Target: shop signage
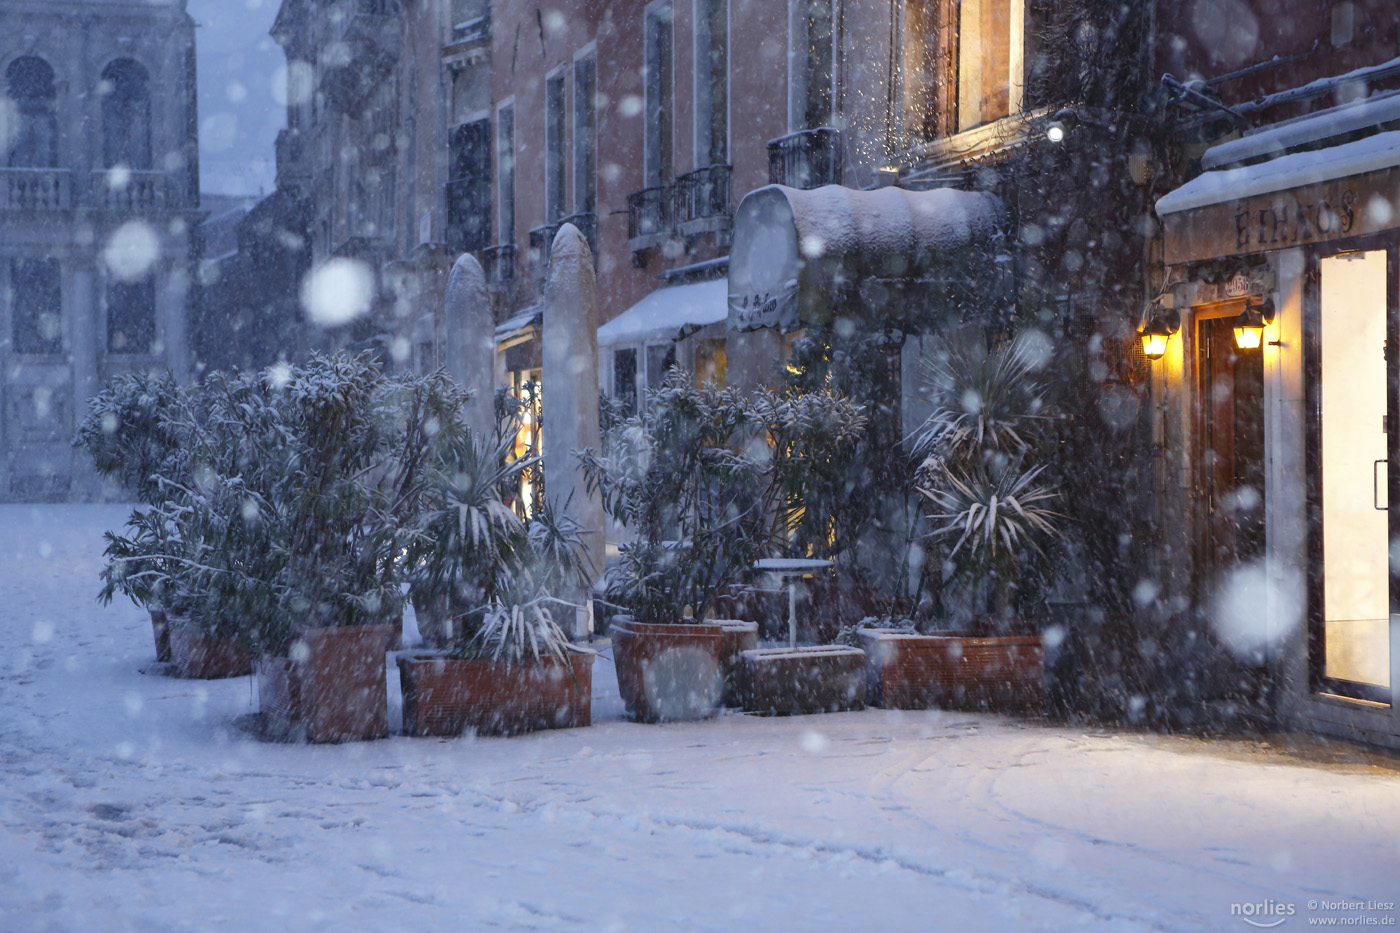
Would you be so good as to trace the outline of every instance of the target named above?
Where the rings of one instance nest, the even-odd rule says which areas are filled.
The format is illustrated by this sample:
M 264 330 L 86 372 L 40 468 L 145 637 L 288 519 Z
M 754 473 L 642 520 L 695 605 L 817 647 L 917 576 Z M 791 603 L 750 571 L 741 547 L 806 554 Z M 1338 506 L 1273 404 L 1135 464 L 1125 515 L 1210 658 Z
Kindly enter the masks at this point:
M 1261 252 L 1334 241 L 1400 227 L 1400 167 L 1385 170 L 1183 211 L 1164 216 L 1165 261 L 1172 264 Z

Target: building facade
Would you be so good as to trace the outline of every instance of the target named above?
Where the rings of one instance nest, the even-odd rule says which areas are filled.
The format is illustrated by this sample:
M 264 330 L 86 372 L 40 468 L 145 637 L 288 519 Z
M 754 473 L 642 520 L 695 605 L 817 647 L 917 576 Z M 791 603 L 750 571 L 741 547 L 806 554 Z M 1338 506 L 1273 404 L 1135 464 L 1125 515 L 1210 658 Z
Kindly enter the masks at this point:
M 136 369 L 169 368 L 183 378 L 189 371 L 187 312 L 192 273 L 192 237 L 199 207 L 193 25 L 182 2 L 155 4 L 117 0 L 8 0 L 0 5 L 0 78 L 4 86 L 0 176 L 0 500 L 89 498 L 103 493 L 90 467 L 71 448 L 71 438 L 88 400 L 108 377 Z
M 444 362 L 442 280 L 453 259 L 468 251 L 483 265 L 497 326 L 497 382 L 523 393 L 540 378 L 542 296 L 555 232 L 570 222 L 594 251 L 599 300 L 599 388 L 627 408 L 639 407 L 673 362 L 702 379 L 747 386 L 776 381 L 799 335 L 831 341 L 878 336 L 892 382 L 879 388 L 894 445 L 918 418 L 918 360 L 946 332 L 1038 331 L 1064 382 L 1063 495 L 1075 517 L 1074 557 L 1058 592 L 1061 683 L 1076 683 L 1065 702 L 1127 718 L 1189 725 L 1202 719 L 1290 724 L 1397 744 L 1395 684 L 1400 681 L 1388 503 L 1397 486 L 1400 365 L 1386 335 L 1400 325 L 1394 130 L 1400 30 L 1392 4 L 1344 0 L 1280 12 L 1264 0 L 1226 4 L 912 0 L 733 4 L 720 0 L 566 2 L 549 10 L 519 3 L 285 0 L 277 35 L 311 79 L 279 149 L 279 178 L 311 194 L 313 261 L 358 255 L 379 269 L 377 316 L 354 339 L 383 342 L 396 362 L 428 369 Z M 770 318 L 738 284 L 765 254 L 735 250 L 776 230 L 792 246 L 799 314 Z M 901 261 L 895 220 L 937 206 L 942 221 L 978 217 L 928 248 L 951 262 Z M 834 205 L 847 213 L 861 264 L 844 266 L 799 227 Z M 1233 334 L 1241 317 L 1262 320 L 1259 346 L 1245 349 Z
M 1165 231 L 1149 316 L 1172 335 L 1153 371 L 1155 442 L 1161 454 L 1158 493 L 1164 577 L 1214 619 L 1220 637 L 1254 671 L 1279 719 L 1300 727 L 1392 746 L 1400 742 L 1400 632 L 1394 521 L 1387 504 L 1400 495 L 1397 449 L 1397 297 L 1400 287 L 1400 16 L 1388 3 L 1342 1 L 1290 11 L 1286 30 L 1271 29 L 1265 4 L 1245 4 L 1224 44 L 1195 41 L 1158 49 L 1162 70 L 1199 83 L 1174 92 L 1174 145 L 1169 151 L 1176 187 L 1155 205 Z

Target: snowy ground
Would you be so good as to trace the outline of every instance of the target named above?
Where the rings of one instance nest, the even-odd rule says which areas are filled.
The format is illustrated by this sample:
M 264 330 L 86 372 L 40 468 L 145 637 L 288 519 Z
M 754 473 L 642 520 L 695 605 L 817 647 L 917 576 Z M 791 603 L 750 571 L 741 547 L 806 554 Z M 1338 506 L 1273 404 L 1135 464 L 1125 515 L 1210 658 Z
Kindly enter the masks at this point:
M 339 746 L 271 745 L 251 741 L 233 723 L 257 708 L 250 678 L 190 683 L 158 674 L 147 616 L 127 603 L 103 609 L 94 602 L 103 528 L 119 526 L 126 509 L 106 506 L 0 507 L 0 930 L 461 930 L 481 928 L 767 930 L 1250 929 L 1282 918 L 1285 931 L 1325 917 L 1395 925 L 1400 894 L 1400 776 L 1393 762 L 1350 751 L 1303 755 L 1260 744 L 1093 732 L 975 714 L 879 710 L 782 720 L 730 715 L 700 723 L 648 726 L 623 722 L 610 661 L 598 662 L 593 727 L 507 739 L 391 740 Z M 1309 903 L 1361 902 L 1362 908 L 1309 908 Z

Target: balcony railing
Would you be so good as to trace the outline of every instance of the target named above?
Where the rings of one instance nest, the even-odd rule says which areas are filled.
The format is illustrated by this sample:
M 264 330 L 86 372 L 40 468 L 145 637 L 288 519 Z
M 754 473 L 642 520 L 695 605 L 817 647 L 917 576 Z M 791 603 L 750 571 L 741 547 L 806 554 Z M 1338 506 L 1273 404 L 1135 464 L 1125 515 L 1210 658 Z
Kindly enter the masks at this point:
M 727 230 L 730 223 L 730 212 L 732 167 L 728 165 L 713 165 L 679 176 L 674 185 L 674 217 L 677 232 L 684 235 Z
M 559 223 L 554 223 L 534 228 L 529 231 L 529 254 L 532 277 L 538 287 L 542 287 L 547 277 L 553 240 L 559 228 Z
M 514 281 L 516 276 L 516 247 L 514 243 L 505 243 L 487 247 L 481 250 L 481 259 L 488 288 L 500 288 Z
M 161 210 L 168 205 L 168 176 L 163 171 L 136 171 L 119 169 L 92 172 L 91 187 L 93 206 L 99 210 L 123 212 Z
M 490 40 L 491 8 L 489 3 L 484 6 L 483 12 L 479 15 L 454 24 L 452 30 L 452 42 L 460 43 Z
M 813 188 L 829 184 L 839 184 L 842 176 L 843 162 L 840 132 L 830 126 L 795 132 L 768 142 L 770 182 L 802 189 Z
M 572 214 L 562 219 L 561 223 L 570 223 L 577 227 L 586 239 L 596 262 L 597 254 L 597 218 L 595 212 Z
M 65 210 L 71 207 L 72 199 L 71 195 L 70 172 L 65 169 L 0 168 L 0 209 L 12 211 L 39 212 Z
M 634 252 L 662 244 L 671 236 L 673 229 L 672 214 L 673 198 L 671 185 L 662 185 L 643 189 L 628 195 L 628 215 L 629 247 Z

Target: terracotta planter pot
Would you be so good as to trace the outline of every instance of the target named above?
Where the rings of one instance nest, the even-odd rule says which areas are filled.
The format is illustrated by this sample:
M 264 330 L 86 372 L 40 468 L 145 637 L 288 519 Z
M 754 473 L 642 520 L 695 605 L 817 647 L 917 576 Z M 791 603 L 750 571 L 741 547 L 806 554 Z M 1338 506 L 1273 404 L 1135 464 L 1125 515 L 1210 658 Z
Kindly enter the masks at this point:
M 982 637 L 963 634 L 917 635 L 878 630 L 863 630 L 858 634 L 866 653 L 867 701 L 885 708 L 918 709 L 933 706 L 1044 710 L 1044 649 L 1039 635 Z
M 721 626 L 706 623 L 662 624 L 639 623 L 629 617 L 619 615 L 610 626 L 620 694 L 629 715 L 641 723 L 702 719 L 714 713 L 722 695 L 723 681 L 719 658 L 724 636 Z
M 197 679 L 214 679 L 248 675 L 253 672 L 252 658 L 231 638 L 201 633 L 198 629 L 174 623 L 168 626 L 170 657 L 175 666 L 178 676 Z
M 161 662 L 169 662 L 171 658 L 171 648 L 168 618 L 166 612 L 162 610 L 150 609 L 149 614 L 151 621 L 156 650 L 156 661 Z
M 383 738 L 388 735 L 387 690 L 384 659 L 394 633 L 393 624 L 300 629 L 290 657 L 264 657 L 258 664 L 259 700 L 265 734 L 276 739 L 318 742 L 335 742 Z
M 510 735 L 541 729 L 582 727 L 591 724 L 592 651 L 571 654 L 568 666 L 552 658 L 535 665 L 494 666 L 487 660 L 458 660 L 432 655 L 399 656 L 398 661 L 403 697 L 403 732 L 409 736 L 453 736 L 470 729 L 479 734 Z
M 860 649 L 838 645 L 747 650 L 741 654 L 743 678 L 743 707 L 745 711 L 771 715 L 801 714 L 863 709 L 866 696 L 866 653 Z
M 720 670 L 723 680 L 721 703 L 727 707 L 739 707 L 743 705 L 741 685 L 743 670 L 741 652 L 757 648 L 758 634 L 758 623 L 727 619 L 708 620 L 707 624 L 720 626 L 721 632 L 721 645 L 719 659 Z

